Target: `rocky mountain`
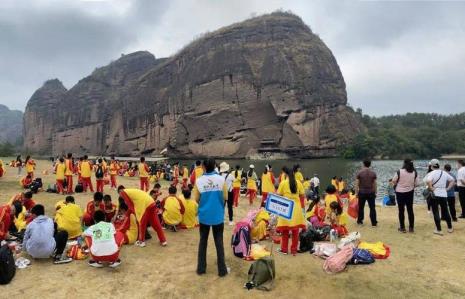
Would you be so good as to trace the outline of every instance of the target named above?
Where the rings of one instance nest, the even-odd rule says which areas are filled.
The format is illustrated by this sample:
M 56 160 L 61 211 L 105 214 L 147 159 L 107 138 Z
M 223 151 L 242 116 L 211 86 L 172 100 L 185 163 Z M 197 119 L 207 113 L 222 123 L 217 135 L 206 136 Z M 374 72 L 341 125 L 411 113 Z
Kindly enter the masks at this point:
M 6 106 L 0 104 L 0 143 L 4 143 L 8 142 L 14 145 L 21 142 L 23 123 L 22 125 L 23 113 L 18 110 L 11 110 Z
M 168 155 L 175 157 L 211 156 L 240 158 L 268 154 L 296 157 L 315 157 L 336 155 L 335 146 L 351 139 L 362 127 L 353 110 L 348 107 L 344 80 L 334 56 L 318 36 L 295 15 L 287 13 L 273 13 L 228 26 L 207 34 L 188 45 L 172 57 L 158 60 L 148 52 L 138 52 L 124 56 L 104 67 L 99 68 L 67 91 L 58 80 L 47 81 L 29 100 L 24 117 L 24 131 L 25 147 L 31 151 L 57 154 L 66 152 L 99 154 L 140 155 L 156 154 L 168 147 Z

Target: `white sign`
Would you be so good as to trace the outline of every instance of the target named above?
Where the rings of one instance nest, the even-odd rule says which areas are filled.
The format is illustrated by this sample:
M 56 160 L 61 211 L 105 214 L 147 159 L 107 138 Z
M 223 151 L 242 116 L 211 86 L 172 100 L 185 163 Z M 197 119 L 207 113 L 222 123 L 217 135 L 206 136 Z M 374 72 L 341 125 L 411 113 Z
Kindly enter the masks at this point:
M 286 198 L 273 193 L 269 193 L 267 197 L 267 200 L 265 208 L 269 212 L 290 220 L 292 217 L 293 207 L 295 202 Z

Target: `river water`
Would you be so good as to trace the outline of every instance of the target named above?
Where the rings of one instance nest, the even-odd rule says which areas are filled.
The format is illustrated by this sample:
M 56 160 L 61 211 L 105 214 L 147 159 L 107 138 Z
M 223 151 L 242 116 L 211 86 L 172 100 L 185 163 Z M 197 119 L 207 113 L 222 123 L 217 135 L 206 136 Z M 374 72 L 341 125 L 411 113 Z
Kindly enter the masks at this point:
M 349 188 L 354 185 L 356 174 L 363 164 L 361 162 L 335 158 L 329 159 L 299 160 L 216 160 L 218 164 L 225 161 L 229 164 L 232 169 L 239 164 L 244 170 L 248 170 L 250 163 L 254 165 L 258 176 L 260 177 L 267 163 L 272 166 L 274 175 L 278 176 L 283 166 L 290 168 L 297 163 L 301 166 L 304 177 L 310 178 L 316 173 L 320 179 L 321 183 L 320 189 L 324 190 L 330 183 L 332 177 L 341 175 Z M 388 180 L 395 175 L 398 169 L 402 167 L 403 162 L 399 160 L 378 160 L 372 162 L 372 167 L 377 175 L 378 191 L 377 198 L 380 202 L 387 193 Z M 413 161 L 418 173 L 418 177 L 422 180 L 426 173 L 428 165 L 428 160 Z M 422 185 L 416 189 L 415 196 L 416 203 L 424 203 L 422 192 L 425 185 L 421 184 Z M 456 162 L 443 160 L 441 163 L 441 167 L 447 163 L 451 164 L 453 169 L 453 173 L 456 174 Z M 189 160 L 180 161 L 181 164 L 192 165 L 195 161 Z

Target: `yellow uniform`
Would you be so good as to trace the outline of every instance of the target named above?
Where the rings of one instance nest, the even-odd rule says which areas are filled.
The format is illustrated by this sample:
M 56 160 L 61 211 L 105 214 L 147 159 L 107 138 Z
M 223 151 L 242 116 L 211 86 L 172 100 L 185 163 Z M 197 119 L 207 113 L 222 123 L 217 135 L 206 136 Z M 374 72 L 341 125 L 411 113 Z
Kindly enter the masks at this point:
M 236 171 L 233 172 L 234 178 L 233 184 L 233 188 L 240 188 L 241 186 L 242 176 L 242 172 L 239 170 L 237 170 L 237 174 L 236 176 Z
M 292 218 L 289 220 L 282 217 L 278 217 L 277 229 L 282 229 L 305 228 L 305 223 L 304 214 L 302 211 L 302 207 L 300 197 L 304 196 L 304 190 L 302 184 L 298 181 L 296 181 L 297 188 L 296 193 L 291 193 L 290 187 L 289 180 L 286 179 L 280 183 L 277 193 L 282 196 L 288 199 L 293 201 L 294 203 L 292 214 Z
M 247 176 L 247 188 L 248 190 L 257 191 L 256 179 L 256 175 L 252 175 L 252 177 Z
M 183 173 L 182 178 L 184 179 L 188 179 L 189 175 L 189 171 L 187 167 L 183 167 L 183 171 L 182 169 Z
M 343 181 L 339 181 L 338 184 L 338 190 L 340 193 L 344 190 L 345 186 L 345 182 Z
M 266 228 L 267 230 L 267 224 L 270 218 L 270 216 L 266 210 L 263 209 L 262 208 L 256 216 L 254 221 L 254 225 L 251 232 L 251 238 L 258 241 L 262 240 L 266 237 L 267 233 Z
M 305 182 L 304 181 L 304 178 L 301 172 L 300 171 L 296 171 L 294 175 L 296 180 L 297 181 L 301 183 Z
M 133 244 L 137 240 L 138 234 L 138 226 L 137 222 L 136 217 L 132 212 L 130 215 L 130 224 L 129 228 L 126 232 L 126 235 L 128 239 L 128 244 Z
M 64 180 L 65 176 L 66 167 L 64 163 L 58 163 L 56 166 L 56 180 Z
M 329 215 L 331 211 L 330 204 L 333 202 L 338 202 L 338 200 L 337 195 L 333 194 L 326 194 L 325 198 L 325 202 L 326 210 L 327 215 Z
M 195 200 L 189 199 L 190 200 L 185 200 L 185 211 L 183 216 L 182 225 L 186 227 L 187 228 L 193 228 L 197 226 L 198 224 L 198 220 L 197 216 L 198 212 L 198 204 Z
M 184 208 L 183 204 L 182 203 L 177 197 L 173 196 L 169 196 L 163 200 L 162 205 L 164 209 L 163 214 L 163 219 L 166 224 L 171 225 L 177 225 L 181 223 L 183 218 Z
M 275 191 L 274 183 L 272 182 L 274 181 L 273 174 L 270 172 L 265 173 L 267 174 L 262 174 L 261 183 L 262 183 L 261 188 L 262 193 L 274 193 Z
M 26 171 L 27 173 L 31 173 L 33 172 L 35 167 L 34 166 L 34 162 L 33 160 L 29 160 L 26 164 Z
M 65 176 L 72 176 L 73 174 L 73 166 L 72 159 L 65 159 Z
M 109 169 L 110 175 L 117 175 L 117 173 L 119 169 L 119 165 L 114 161 L 110 163 L 110 165 Z
M 26 229 L 27 225 L 26 220 L 26 215 L 27 211 L 25 207 L 23 205 L 22 210 L 19 214 L 18 217 L 15 217 L 14 222 L 15 225 L 18 231 L 20 231 Z
M 60 209 L 56 211 L 55 220 L 59 229 L 64 230 L 68 232 L 68 238 L 71 239 L 78 237 L 82 234 L 81 222 L 82 212 L 81 208 L 77 205 L 72 203 L 69 203 L 62 205 Z
M 147 169 L 148 168 L 146 164 L 144 163 L 139 163 L 138 167 L 139 177 L 142 178 L 147 178 L 149 175 Z
M 81 172 L 81 176 L 84 178 L 90 178 L 91 176 L 91 169 L 92 169 L 89 161 L 82 161 L 81 164 L 80 168 Z
M 337 191 L 338 189 L 338 184 L 336 179 L 332 179 L 331 181 L 331 185 L 333 185 L 336 189 Z

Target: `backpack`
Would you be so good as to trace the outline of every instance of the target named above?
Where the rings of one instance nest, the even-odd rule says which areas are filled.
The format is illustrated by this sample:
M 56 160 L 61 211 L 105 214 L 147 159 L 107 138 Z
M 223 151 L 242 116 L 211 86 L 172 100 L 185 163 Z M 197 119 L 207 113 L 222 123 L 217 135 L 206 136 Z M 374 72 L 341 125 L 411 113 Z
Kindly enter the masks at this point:
M 361 264 L 370 264 L 375 262 L 375 260 L 373 256 L 368 250 L 355 248 L 353 250 L 353 256 L 350 262 L 350 264 L 356 264 L 354 265 Z
M 251 243 L 250 228 L 249 226 L 242 226 L 232 235 L 231 246 L 232 246 L 234 255 L 241 258 L 245 258 L 250 255 L 252 241 Z
M 343 271 L 345 268 L 347 263 L 352 260 L 353 254 L 353 246 L 349 245 L 344 247 L 340 250 L 340 251 L 333 255 L 327 258 L 324 263 L 323 268 L 326 272 L 330 274 L 334 274 Z
M 78 193 L 82 193 L 83 191 L 83 185 L 80 183 L 78 183 L 75 187 L 75 192 Z
M 299 251 L 302 252 L 308 252 L 312 250 L 314 245 L 313 242 L 315 239 L 315 233 L 316 233 L 313 229 L 309 229 L 305 231 L 302 231 L 299 235 L 299 242 L 300 240 Z
M 269 291 L 273 289 L 274 281 L 276 275 L 274 259 L 270 256 L 269 256 L 258 259 L 250 266 L 248 273 L 248 282 L 243 286 L 249 290 L 255 288 L 261 290 Z
M 10 248 L 6 244 L 0 247 L 0 284 L 7 284 L 12 280 L 15 275 L 16 271 L 15 260 L 14 262 L 13 254 Z
M 40 187 L 38 182 L 34 181 L 29 185 L 29 187 L 30 191 L 35 194 L 38 193 Z
M 95 173 L 95 177 L 99 179 L 100 179 L 104 177 L 104 173 L 103 168 L 102 166 L 98 166 L 96 171 Z
M 43 183 L 41 178 L 37 177 L 39 178 L 34 179 L 35 184 L 39 187 L 37 188 L 41 188 L 43 187 Z

